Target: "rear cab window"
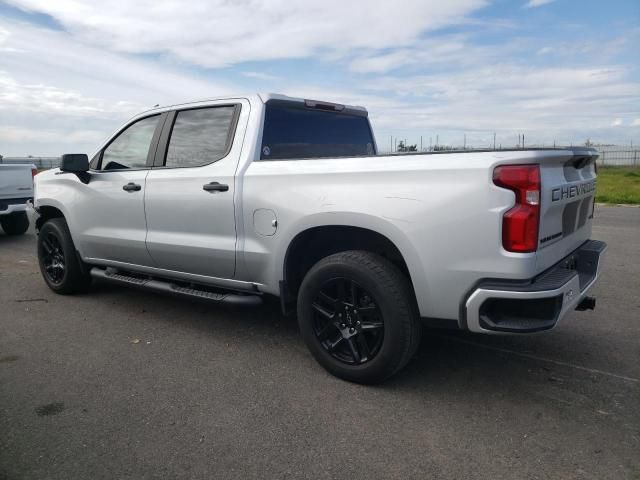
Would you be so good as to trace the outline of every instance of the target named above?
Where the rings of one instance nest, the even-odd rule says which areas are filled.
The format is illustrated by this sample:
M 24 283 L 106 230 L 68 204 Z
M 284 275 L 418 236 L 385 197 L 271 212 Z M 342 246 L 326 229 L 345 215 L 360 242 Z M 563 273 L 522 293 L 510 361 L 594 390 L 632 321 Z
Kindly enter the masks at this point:
M 261 160 L 303 159 L 329 157 L 371 156 L 376 154 L 374 141 L 366 111 L 338 109 L 312 103 L 310 108 L 306 103 L 269 100 L 265 106 L 265 114 L 261 152 Z

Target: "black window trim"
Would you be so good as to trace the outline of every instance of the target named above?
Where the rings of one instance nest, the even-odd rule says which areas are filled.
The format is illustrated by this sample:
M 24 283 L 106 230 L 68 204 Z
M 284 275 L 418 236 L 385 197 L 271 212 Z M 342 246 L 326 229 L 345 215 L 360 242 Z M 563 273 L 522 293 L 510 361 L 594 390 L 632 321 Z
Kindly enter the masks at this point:
M 168 115 L 159 138 L 158 144 L 152 166 L 153 169 L 201 168 L 210 165 L 226 158 L 229 154 L 232 148 L 242 107 L 242 103 L 226 103 L 193 107 L 187 107 L 174 110 L 167 112 Z M 166 166 L 166 157 L 168 152 L 168 148 L 175 121 L 179 112 L 215 108 L 220 108 L 223 107 L 235 107 L 227 136 L 224 153 L 221 157 L 208 163 L 200 165 L 170 166 Z
M 105 173 L 116 172 L 135 171 L 148 170 L 152 168 L 154 159 L 158 146 L 158 141 L 166 120 L 168 112 L 161 112 L 157 113 L 153 113 L 135 119 L 125 125 L 112 136 L 106 145 L 104 145 L 91 161 L 91 164 L 98 157 L 96 169 L 90 168 L 91 173 Z M 149 118 L 159 116 L 150 144 L 145 165 L 145 167 L 133 168 L 102 170 L 102 163 L 104 151 L 128 128 L 142 120 Z
M 276 99 L 271 99 L 266 102 L 262 114 L 262 121 L 259 142 L 260 147 L 258 152 L 259 156 L 254 161 L 282 162 L 316 160 L 335 159 L 350 158 L 360 158 L 374 156 L 378 156 L 378 151 L 372 127 L 371 122 L 367 121 L 368 130 L 372 140 L 373 154 L 369 155 L 339 156 L 322 156 L 306 157 L 284 158 L 262 158 L 262 154 L 264 130 L 264 124 L 266 120 L 266 113 L 268 105 L 311 111 L 316 111 L 348 116 L 363 117 L 368 119 L 368 111 L 346 107 L 342 110 L 327 110 L 308 107 L 304 102 Z

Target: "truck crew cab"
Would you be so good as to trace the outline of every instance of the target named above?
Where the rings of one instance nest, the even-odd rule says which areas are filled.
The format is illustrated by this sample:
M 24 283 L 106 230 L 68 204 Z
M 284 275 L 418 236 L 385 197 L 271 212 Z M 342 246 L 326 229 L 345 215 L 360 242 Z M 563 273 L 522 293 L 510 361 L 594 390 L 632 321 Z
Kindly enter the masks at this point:
M 331 373 L 347 380 L 365 383 L 381 382 L 407 364 L 418 346 L 422 324 L 431 322 L 484 334 L 522 334 L 550 330 L 574 309 L 594 308 L 594 300 L 586 294 L 598 277 L 606 244 L 590 239 L 596 179 L 595 150 L 582 148 L 417 153 L 408 155 L 379 154 L 365 108 L 269 94 L 215 99 L 153 109 L 133 117 L 100 146 L 89 164 L 87 155 L 64 155 L 61 168 L 37 175 L 34 204 L 39 213 L 38 255 L 44 280 L 58 294 L 85 290 L 93 278 L 186 297 L 238 304 L 255 304 L 265 295 L 279 296 L 285 312 L 296 312 L 302 336 L 315 359 Z

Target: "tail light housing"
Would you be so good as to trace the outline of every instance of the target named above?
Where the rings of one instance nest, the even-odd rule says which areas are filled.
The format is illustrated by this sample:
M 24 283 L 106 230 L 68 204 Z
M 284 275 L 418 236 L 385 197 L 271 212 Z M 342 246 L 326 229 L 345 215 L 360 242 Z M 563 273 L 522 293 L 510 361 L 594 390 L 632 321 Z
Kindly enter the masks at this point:
M 35 177 L 38 172 L 37 168 L 32 168 L 31 170 L 32 176 L 32 180 L 34 176 Z
M 503 215 L 502 233 L 502 241 L 504 249 L 511 252 L 524 253 L 537 251 L 540 216 L 540 204 L 541 186 L 539 165 L 505 165 L 494 168 L 493 181 L 495 185 L 515 192 L 515 205 Z

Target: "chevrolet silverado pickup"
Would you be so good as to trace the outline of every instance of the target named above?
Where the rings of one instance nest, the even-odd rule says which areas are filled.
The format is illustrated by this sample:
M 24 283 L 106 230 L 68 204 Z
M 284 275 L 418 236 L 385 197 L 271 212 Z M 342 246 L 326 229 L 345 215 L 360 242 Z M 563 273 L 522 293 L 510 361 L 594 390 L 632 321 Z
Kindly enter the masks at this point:
M 139 114 L 116 131 L 90 159 L 84 154 L 63 155 L 61 167 L 36 176 L 35 207 L 39 213 L 37 250 L 42 274 L 50 289 L 63 295 L 87 289 L 93 278 L 184 297 L 240 305 L 254 305 L 266 295 L 279 297 L 284 314 L 295 312 L 303 339 L 316 360 L 333 375 L 365 384 L 383 381 L 406 365 L 418 346 L 423 325 L 443 326 L 486 334 L 522 334 L 551 330 L 568 312 L 595 307 L 595 299 L 587 294 L 599 275 L 605 243 L 591 239 L 596 175 L 596 151 L 583 148 L 418 153 L 406 155 L 379 154 L 365 108 L 265 94 L 209 100 L 158 108 Z
M 29 226 L 29 219 L 27 215 L 27 208 L 29 203 L 33 201 L 33 178 L 37 172 L 35 165 L 9 164 L 0 164 L 0 225 L 5 234 L 10 235 L 20 235 L 25 233 Z

